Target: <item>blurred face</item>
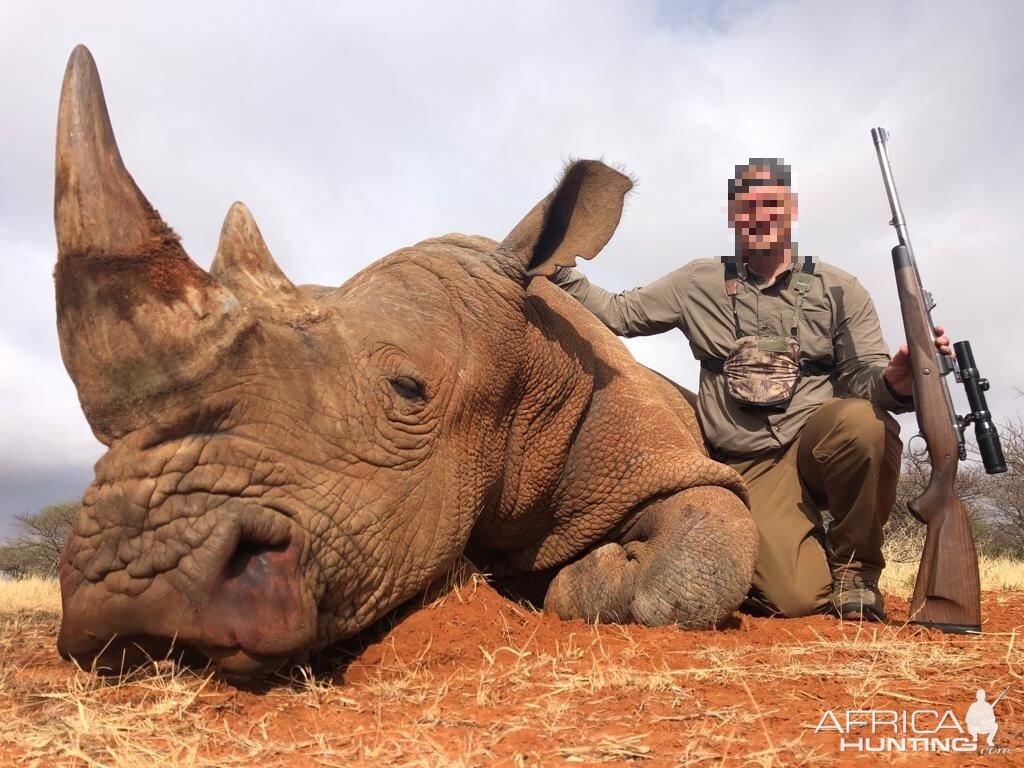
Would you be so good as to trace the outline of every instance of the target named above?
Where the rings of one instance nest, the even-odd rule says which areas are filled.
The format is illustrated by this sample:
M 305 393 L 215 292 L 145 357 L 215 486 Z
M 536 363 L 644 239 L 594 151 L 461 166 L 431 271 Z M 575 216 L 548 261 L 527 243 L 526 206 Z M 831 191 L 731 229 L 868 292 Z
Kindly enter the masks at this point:
M 729 201 L 729 226 L 735 230 L 738 244 L 746 251 L 766 251 L 790 242 L 792 226 L 797 214 L 797 196 L 787 186 L 772 185 L 751 186 L 735 195 L 734 199 Z M 771 179 L 771 173 L 766 169 L 751 169 L 743 174 L 743 179 Z

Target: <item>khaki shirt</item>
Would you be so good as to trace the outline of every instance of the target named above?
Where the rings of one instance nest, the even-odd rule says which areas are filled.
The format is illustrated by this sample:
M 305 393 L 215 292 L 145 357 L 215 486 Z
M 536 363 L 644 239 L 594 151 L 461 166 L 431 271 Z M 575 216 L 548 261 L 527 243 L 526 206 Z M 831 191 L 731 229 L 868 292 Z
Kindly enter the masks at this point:
M 804 301 L 798 331 L 802 357 L 834 367 L 830 374 L 804 376 L 784 413 L 741 408 L 726 394 L 725 375 L 701 368 L 698 395 L 698 412 L 707 443 L 719 452 L 739 457 L 780 450 L 793 441 L 815 409 L 835 396 L 861 397 L 895 413 L 913 409 L 912 399 L 895 397 L 883 380 L 883 371 L 890 358 L 873 303 L 865 289 L 853 276 L 836 267 L 816 261 L 814 278 Z M 560 269 L 551 279 L 590 310 L 617 335 L 629 337 L 656 334 L 676 327 L 684 333 L 696 360 L 727 358 L 735 339 L 732 303 L 725 289 L 723 261 L 715 259 L 698 259 L 643 287 L 614 294 L 590 283 L 580 270 Z M 766 286 L 760 276 L 739 264 L 736 303 L 742 335 L 789 335 L 795 297 L 791 287 L 792 265 L 771 284 Z

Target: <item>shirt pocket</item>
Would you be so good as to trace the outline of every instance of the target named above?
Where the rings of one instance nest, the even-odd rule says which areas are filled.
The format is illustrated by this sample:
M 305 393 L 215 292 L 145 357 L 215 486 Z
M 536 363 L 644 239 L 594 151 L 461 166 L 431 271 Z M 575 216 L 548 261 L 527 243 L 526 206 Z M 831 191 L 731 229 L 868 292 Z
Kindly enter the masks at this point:
M 833 351 L 833 333 L 831 312 L 826 308 L 805 308 L 801 310 L 799 333 L 799 338 L 802 356 L 814 360 L 830 363 L 834 362 Z

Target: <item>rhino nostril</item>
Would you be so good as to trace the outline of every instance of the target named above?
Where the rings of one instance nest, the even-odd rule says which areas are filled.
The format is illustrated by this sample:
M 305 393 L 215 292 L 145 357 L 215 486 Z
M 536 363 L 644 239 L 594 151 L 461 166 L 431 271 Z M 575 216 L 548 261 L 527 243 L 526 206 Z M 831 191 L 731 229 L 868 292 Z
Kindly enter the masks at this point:
M 268 570 L 268 564 L 274 556 L 285 552 L 290 544 L 290 540 L 277 544 L 272 544 L 248 539 L 243 536 L 239 541 L 234 552 L 228 560 L 223 572 L 222 580 L 243 579 L 258 582 L 267 578 Z
M 266 532 L 244 528 L 238 542 L 212 583 L 209 596 L 198 617 L 199 636 L 195 640 L 213 658 L 230 657 L 237 649 L 252 657 L 270 657 L 287 656 L 311 641 L 315 630 L 315 612 L 307 600 L 303 567 L 303 537 L 295 531 L 269 536 Z

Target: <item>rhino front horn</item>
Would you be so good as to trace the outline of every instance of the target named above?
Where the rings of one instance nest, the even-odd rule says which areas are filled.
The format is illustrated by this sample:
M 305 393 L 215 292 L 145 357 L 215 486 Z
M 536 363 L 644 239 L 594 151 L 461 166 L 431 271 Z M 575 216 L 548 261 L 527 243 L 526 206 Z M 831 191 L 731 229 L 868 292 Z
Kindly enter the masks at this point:
M 55 221 L 59 256 L 55 273 L 58 329 L 63 360 L 77 388 L 82 406 L 96 436 L 105 444 L 145 423 L 148 400 L 165 393 L 190 387 L 211 371 L 250 320 L 231 292 L 210 277 L 188 257 L 175 235 L 145 198 L 125 168 L 113 134 L 95 61 L 83 45 L 73 50 L 65 72 L 59 108 L 56 152 Z

